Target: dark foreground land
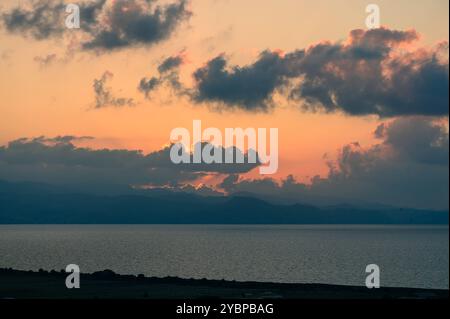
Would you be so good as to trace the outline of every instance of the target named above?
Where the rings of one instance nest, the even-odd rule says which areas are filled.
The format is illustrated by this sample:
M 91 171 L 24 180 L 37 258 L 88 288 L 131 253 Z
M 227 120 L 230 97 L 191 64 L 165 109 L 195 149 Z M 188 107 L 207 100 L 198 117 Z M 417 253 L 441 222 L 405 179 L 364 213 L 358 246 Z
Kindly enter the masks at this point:
M 0 269 L 0 299 L 32 299 L 36 298 L 69 299 L 187 299 L 277 299 L 281 298 L 286 299 L 443 299 L 449 297 L 449 290 L 398 288 L 391 288 L 369 289 L 362 287 L 315 284 L 291 284 L 200 280 L 173 278 L 150 278 L 142 276 L 124 275 L 119 275 L 107 270 L 90 274 L 81 274 L 81 289 L 67 289 L 65 285 L 66 273 L 53 271 L 49 272 L 42 270 L 38 272 L 7 269 Z

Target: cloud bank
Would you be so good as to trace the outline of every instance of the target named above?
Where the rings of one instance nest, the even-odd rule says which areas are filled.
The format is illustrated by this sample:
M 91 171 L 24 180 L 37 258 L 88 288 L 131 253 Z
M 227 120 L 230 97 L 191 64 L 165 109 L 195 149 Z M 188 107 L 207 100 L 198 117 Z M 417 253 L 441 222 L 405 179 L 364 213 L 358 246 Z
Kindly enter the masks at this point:
M 329 162 L 329 175 L 323 178 L 317 176 L 311 179 L 311 184 L 298 183 L 293 177 L 289 177 L 281 182 L 269 178 L 252 180 L 246 179 L 240 179 L 238 175 L 229 175 L 220 186 L 229 193 L 246 192 L 298 202 L 319 201 L 325 202 L 330 199 L 340 199 L 340 202 L 356 202 L 375 203 L 398 206 L 421 208 L 448 209 L 449 205 L 449 144 L 448 121 L 434 120 L 428 117 L 403 117 L 380 125 L 374 134 L 383 141 L 371 147 L 364 148 L 356 142 L 342 147 L 336 160 Z
M 433 48 L 413 48 L 420 36 L 413 30 L 400 31 L 381 28 L 369 30 L 353 30 L 345 42 L 324 42 L 299 50 L 287 53 L 276 51 L 263 51 L 254 63 L 243 66 L 230 65 L 227 57 L 222 54 L 212 59 L 193 73 L 194 86 L 189 88 L 182 87 L 180 95 L 188 95 L 194 103 L 208 103 L 217 105 L 222 109 L 241 109 L 249 111 L 267 111 L 275 107 L 274 96 L 277 92 L 289 101 L 303 109 L 309 111 L 340 112 L 354 116 L 377 115 L 381 117 L 409 116 L 413 115 L 448 116 L 449 91 L 448 43 L 441 43 Z M 156 87 L 148 85 L 152 90 Z
M 448 120 L 438 120 L 427 117 L 404 117 L 381 123 L 374 133 L 381 142 L 365 149 L 356 142 L 341 147 L 336 160 L 329 160 L 329 174 L 324 177 L 314 176 L 309 183 L 300 183 L 290 176 L 281 181 L 270 178 L 258 179 L 244 179 L 240 176 L 260 165 L 248 163 L 248 154 L 245 155 L 245 164 L 173 164 L 170 159 L 170 146 L 148 154 L 138 151 L 106 149 L 97 150 L 74 146 L 79 139 L 91 139 L 92 137 L 61 136 L 54 138 L 41 137 L 33 139 L 20 139 L 0 148 L 0 179 L 15 181 L 32 181 L 68 185 L 83 185 L 100 189 L 114 185 L 148 187 L 168 187 L 172 189 L 195 193 L 196 189 L 188 184 L 194 184 L 205 177 L 218 176 L 225 177 L 216 189 L 205 186 L 199 189 L 202 194 L 217 195 L 219 189 L 229 194 L 250 193 L 268 200 L 272 199 L 287 203 L 297 202 L 314 204 L 349 203 L 378 204 L 405 207 L 431 209 L 448 209 L 449 197 L 449 143 Z M 208 144 L 202 143 L 202 151 Z M 238 149 L 232 148 L 235 155 Z M 192 162 L 193 154 L 189 153 Z M 223 149 L 222 155 L 228 151 Z
M 170 146 L 149 154 L 144 154 L 140 151 L 117 149 L 103 149 L 97 150 L 75 146 L 75 142 L 85 139 L 91 139 L 92 137 L 61 136 L 54 138 L 40 137 L 32 139 L 23 138 L 11 142 L 0 148 L 0 179 L 15 181 L 30 181 L 61 184 L 66 185 L 80 185 L 104 187 L 111 185 L 134 186 L 176 186 L 193 181 L 207 174 L 239 174 L 247 172 L 258 166 L 258 162 L 254 164 L 248 162 L 248 155 L 244 154 L 245 163 L 239 164 L 216 163 L 210 164 L 201 163 L 195 164 L 173 164 L 170 159 Z M 233 152 L 234 156 L 241 151 L 233 147 L 222 152 Z M 209 144 L 203 143 L 201 148 L 201 152 Z M 192 162 L 193 154 L 189 153 Z

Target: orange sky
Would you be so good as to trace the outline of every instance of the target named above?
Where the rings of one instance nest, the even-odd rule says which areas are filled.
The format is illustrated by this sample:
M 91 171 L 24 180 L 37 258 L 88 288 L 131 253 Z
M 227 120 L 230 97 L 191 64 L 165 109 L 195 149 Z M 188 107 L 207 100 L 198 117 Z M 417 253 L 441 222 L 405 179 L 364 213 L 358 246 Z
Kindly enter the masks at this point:
M 158 64 L 166 57 L 185 50 L 188 63 L 182 68 L 182 81 L 191 82 L 190 73 L 208 60 L 223 52 L 230 56 L 233 63 L 242 64 L 252 62 L 263 49 L 279 49 L 286 51 L 303 48 L 323 40 L 345 40 L 350 30 L 364 27 L 366 1 L 352 0 L 345 1 L 323 0 L 315 1 L 193 0 L 191 6 L 193 17 L 178 28 L 176 34 L 166 41 L 151 47 L 134 48 L 106 54 L 78 53 L 64 61 L 69 43 L 51 40 L 39 42 L 0 32 L 0 86 L 0 144 L 21 137 L 68 135 L 93 136 L 97 139 L 85 144 L 94 147 L 141 149 L 147 152 L 156 150 L 168 143 L 170 131 L 177 126 L 192 129 L 192 121 L 200 118 L 204 127 L 279 127 L 280 162 L 278 176 L 292 174 L 302 180 L 317 174 L 326 174 L 327 169 L 322 155 L 335 152 L 343 145 L 357 141 L 366 146 L 375 143 L 372 133 L 381 120 L 374 117 L 352 117 L 339 114 L 312 114 L 303 112 L 291 105 L 280 105 L 273 113 L 263 114 L 247 113 L 242 111 L 214 112 L 207 105 L 199 106 L 175 97 L 165 90 L 151 100 L 146 100 L 136 89 L 141 77 L 154 75 Z M 397 0 L 393 1 L 375 1 L 381 8 L 382 24 L 400 30 L 415 28 L 422 36 L 421 42 L 427 46 L 448 38 L 448 1 L 433 0 L 409 1 Z M 93 80 L 99 78 L 108 69 L 115 77 L 108 83 L 115 95 L 133 98 L 137 102 L 134 107 L 94 109 Z M 50 66 L 42 67 L 35 61 L 35 57 L 56 54 L 58 60 Z M 2 1 L 3 9 L 15 5 L 19 1 Z

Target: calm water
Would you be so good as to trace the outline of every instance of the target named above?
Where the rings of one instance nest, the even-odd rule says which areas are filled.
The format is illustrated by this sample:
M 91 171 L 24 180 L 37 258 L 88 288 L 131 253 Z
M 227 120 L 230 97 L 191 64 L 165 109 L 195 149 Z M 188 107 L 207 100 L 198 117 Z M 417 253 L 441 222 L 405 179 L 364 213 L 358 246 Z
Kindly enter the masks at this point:
M 133 226 L 78 226 L 0 226 L 0 267 L 12 267 L 18 269 L 61 269 L 71 263 L 79 264 L 82 272 L 110 269 L 123 274 L 144 274 L 150 276 L 176 276 L 188 278 L 229 279 L 227 280 L 342 284 L 351 285 L 365 285 L 365 266 L 374 262 L 381 267 L 381 284 L 385 286 L 440 288 L 449 289 L 449 227 L 431 226 L 211 226 L 151 226 L 145 225 Z

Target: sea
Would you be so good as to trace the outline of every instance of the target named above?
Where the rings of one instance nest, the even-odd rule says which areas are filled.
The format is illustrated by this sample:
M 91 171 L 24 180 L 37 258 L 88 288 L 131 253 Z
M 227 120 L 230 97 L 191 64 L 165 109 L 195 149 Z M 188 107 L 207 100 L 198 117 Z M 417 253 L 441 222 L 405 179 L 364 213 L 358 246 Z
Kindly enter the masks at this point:
M 328 225 L 0 225 L 0 268 L 11 268 L 25 270 L 60 270 L 71 264 L 77 264 L 84 274 L 106 269 L 122 274 L 142 274 L 155 277 L 168 277 L 219 279 L 243 281 L 297 283 L 316 283 L 365 286 L 367 265 L 375 264 L 380 269 L 380 286 L 449 289 L 449 227 L 444 226 Z

